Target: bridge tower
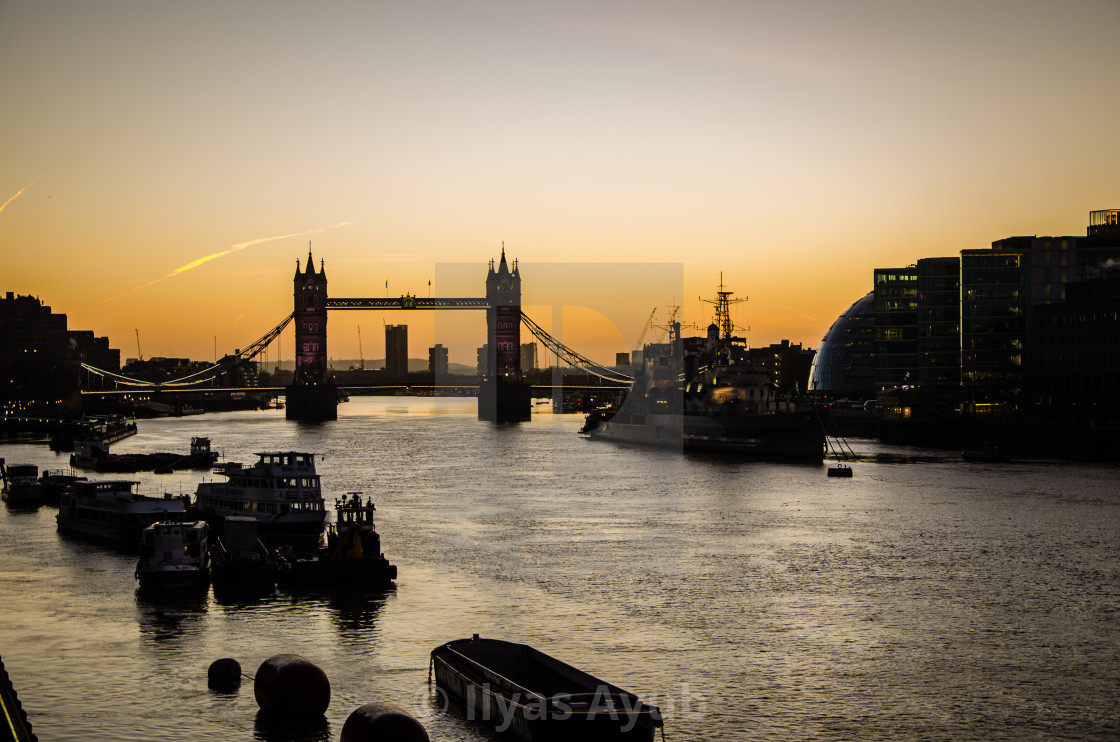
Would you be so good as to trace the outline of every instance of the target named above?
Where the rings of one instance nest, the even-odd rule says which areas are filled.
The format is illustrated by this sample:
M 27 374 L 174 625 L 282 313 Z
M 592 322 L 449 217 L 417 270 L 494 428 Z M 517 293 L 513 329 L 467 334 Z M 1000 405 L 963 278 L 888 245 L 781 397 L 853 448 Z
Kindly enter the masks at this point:
M 500 261 L 496 270 L 492 259 L 486 281 L 487 317 L 487 371 L 480 386 L 478 419 L 505 422 L 531 419 L 531 393 L 529 384 L 524 383 L 520 363 L 521 281 L 516 259 L 511 270 L 507 263 L 503 245 Z
M 286 389 L 286 418 L 299 420 L 332 420 L 337 418 L 337 389 L 329 372 L 326 341 L 327 307 L 327 280 L 323 262 L 316 272 L 309 244 L 309 250 L 306 268 L 301 271 L 298 259 L 294 282 L 294 313 L 296 360 L 293 384 Z

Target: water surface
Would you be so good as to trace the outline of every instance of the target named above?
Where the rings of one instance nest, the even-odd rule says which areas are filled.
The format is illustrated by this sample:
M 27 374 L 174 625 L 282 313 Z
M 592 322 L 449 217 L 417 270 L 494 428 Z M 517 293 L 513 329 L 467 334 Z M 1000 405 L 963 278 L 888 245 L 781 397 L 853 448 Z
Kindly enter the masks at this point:
M 1047 462 L 975 465 L 949 453 L 854 444 L 869 460 L 856 463 L 853 480 L 828 479 L 823 466 L 742 462 L 588 441 L 577 434 L 580 417 L 552 415 L 539 405 L 531 423 L 497 426 L 476 420 L 473 399 L 353 398 L 330 424 L 293 424 L 275 410 L 141 421 L 138 435 L 113 445 L 116 452 L 186 451 L 191 435 L 207 435 L 227 459 L 250 463 L 258 450 L 318 452 L 327 497 L 358 490 L 376 501 L 384 551 L 401 571 L 395 588 L 383 593 L 208 595 L 196 600 L 150 599 L 136 595 L 133 556 L 58 535 L 50 506 L 31 512 L 0 511 L 0 653 L 41 740 L 336 740 L 348 713 L 370 700 L 394 702 L 424 722 L 433 740 L 490 740 L 496 737 L 442 708 L 427 684 L 429 651 L 441 642 L 475 634 L 528 643 L 662 706 L 668 740 L 1114 739 L 1120 732 L 1120 567 L 1120 467 Z M 218 657 L 236 658 L 250 676 L 268 656 L 298 653 L 323 668 L 332 683 L 332 702 L 324 721 L 301 729 L 259 718 L 250 680 L 235 694 L 208 691 L 205 670 Z M 136 474 L 146 494 L 193 492 L 202 473 Z M 63 469 L 67 461 L 42 446 L 4 445 L 0 454 L 9 461 Z

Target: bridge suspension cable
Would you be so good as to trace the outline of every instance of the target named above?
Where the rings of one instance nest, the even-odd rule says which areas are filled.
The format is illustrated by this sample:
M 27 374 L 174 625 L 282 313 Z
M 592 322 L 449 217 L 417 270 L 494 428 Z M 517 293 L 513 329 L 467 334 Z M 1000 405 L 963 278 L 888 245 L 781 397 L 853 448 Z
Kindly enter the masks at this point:
M 158 383 L 131 378 L 118 373 L 97 368 L 83 363 L 81 369 L 110 380 L 117 384 L 135 387 L 179 388 L 197 386 L 233 369 L 240 363 L 250 360 L 262 352 L 287 326 L 294 319 L 294 313 L 287 316 L 267 333 L 246 348 L 234 354 L 225 356 L 217 362 L 186 376 Z
M 522 322 L 531 333 L 561 360 L 573 367 L 578 368 L 600 378 L 618 383 L 630 385 L 635 381 L 632 377 L 597 363 L 568 347 L 552 336 L 526 315 L 522 313 L 521 318 Z

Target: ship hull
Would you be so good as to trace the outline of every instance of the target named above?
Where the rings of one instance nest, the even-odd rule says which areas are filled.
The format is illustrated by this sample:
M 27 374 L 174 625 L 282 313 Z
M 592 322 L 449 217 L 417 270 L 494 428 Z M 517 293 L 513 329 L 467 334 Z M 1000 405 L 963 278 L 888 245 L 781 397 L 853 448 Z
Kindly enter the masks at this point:
M 784 412 L 775 414 L 714 416 L 670 414 L 657 414 L 604 421 L 588 433 L 592 439 L 637 445 L 679 449 L 686 451 L 730 454 L 747 458 L 791 460 L 818 462 L 824 459 L 825 442 L 823 429 L 815 414 L 810 412 Z

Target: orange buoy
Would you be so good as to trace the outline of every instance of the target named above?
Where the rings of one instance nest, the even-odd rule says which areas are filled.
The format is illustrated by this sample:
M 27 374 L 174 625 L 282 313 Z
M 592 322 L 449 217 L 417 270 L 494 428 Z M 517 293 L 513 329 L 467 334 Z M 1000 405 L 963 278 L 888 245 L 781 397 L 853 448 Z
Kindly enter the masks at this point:
M 430 742 L 428 734 L 422 724 L 409 714 L 393 704 L 374 702 L 363 705 L 350 714 L 341 731 L 340 742 Z
M 325 673 L 317 666 L 300 656 L 292 654 L 280 654 L 265 660 L 258 669 L 254 681 L 254 693 L 260 709 L 265 712 L 293 715 L 323 715 L 327 709 L 330 701 L 330 684 Z

